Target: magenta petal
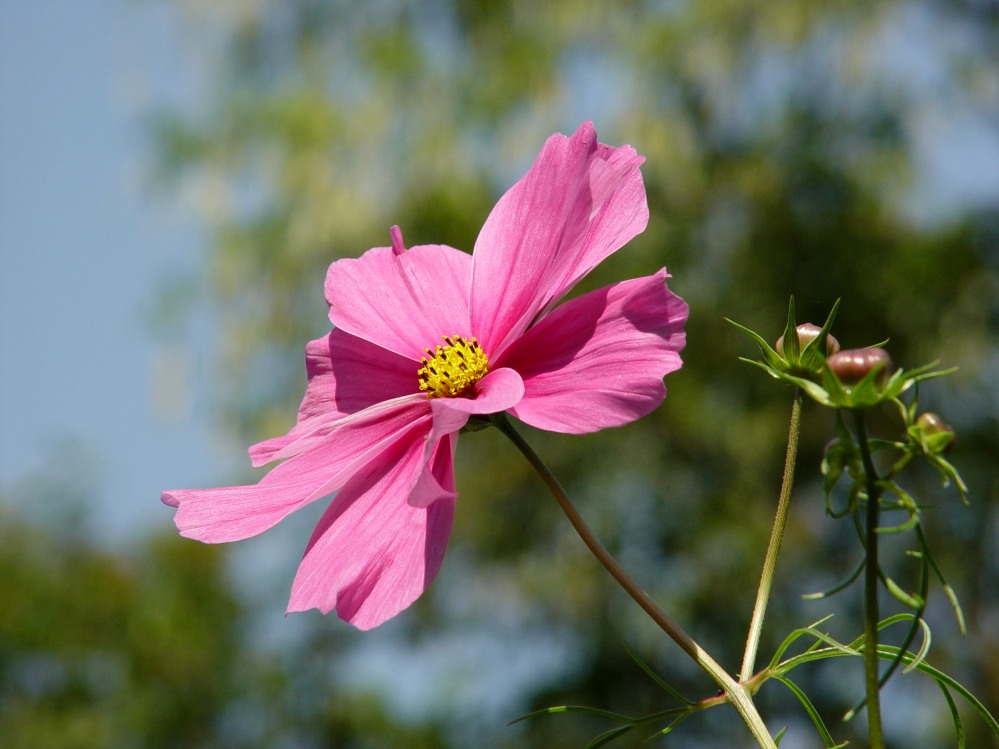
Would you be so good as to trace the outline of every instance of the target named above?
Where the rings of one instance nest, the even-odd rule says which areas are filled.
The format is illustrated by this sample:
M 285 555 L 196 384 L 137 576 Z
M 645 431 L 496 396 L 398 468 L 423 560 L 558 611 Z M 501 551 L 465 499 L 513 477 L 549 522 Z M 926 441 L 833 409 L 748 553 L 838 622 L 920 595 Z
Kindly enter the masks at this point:
M 326 277 L 326 294 L 330 309 L 330 318 L 335 327 L 417 362 L 424 354 L 424 349 L 440 343 L 443 335 L 471 337 L 468 315 L 468 297 L 471 262 L 470 255 L 449 247 L 436 245 L 414 247 L 397 255 L 392 248 L 375 248 L 356 259 L 342 259 L 331 264 Z
M 458 433 L 444 435 L 440 440 L 428 446 L 425 452 L 425 465 L 409 497 L 409 503 L 416 507 L 425 507 L 442 499 L 454 499 L 457 495 L 455 485 L 453 460 L 458 438 Z
M 435 398 L 430 401 L 433 415 L 433 425 L 425 450 L 425 459 L 428 464 L 432 464 L 431 455 L 439 449 L 439 445 L 451 437 L 453 450 L 457 440 L 457 433 L 465 426 L 470 416 L 496 413 L 507 410 L 518 403 L 524 394 L 524 385 L 518 373 L 511 369 L 498 369 L 491 372 L 476 384 L 476 398 Z M 419 491 L 414 491 L 409 501 L 416 506 L 424 506 L 446 495 L 446 491 L 439 491 L 439 487 L 425 473 L 418 486 Z M 451 489 L 453 493 L 453 476 Z
M 433 398 L 431 403 L 435 424 L 435 434 L 441 435 L 455 430 L 449 420 L 458 418 L 455 414 L 475 415 L 496 413 L 507 410 L 517 404 L 524 395 L 524 385 L 519 372 L 509 368 L 499 368 L 490 372 L 475 384 L 476 394 L 474 398 Z M 457 428 L 465 425 L 463 420 Z M 449 424 L 440 428 L 439 424 Z
M 306 350 L 308 384 L 299 411 L 297 423 L 287 435 L 263 441 L 248 448 L 252 464 L 258 466 L 300 452 L 308 447 L 310 441 L 301 439 L 326 427 L 342 417 L 359 412 L 376 404 L 418 392 L 418 381 L 414 362 L 335 328 L 331 333 L 308 344 Z
M 500 354 L 505 346 L 526 329 L 539 312 L 552 306 L 586 273 L 645 228 L 648 218 L 647 201 L 639 167 L 643 160 L 631 147 L 612 148 L 598 143 L 592 123 L 584 123 L 571 138 L 557 134 L 548 139 L 529 172 L 503 196 L 492 211 L 475 243 L 470 318 L 483 349 L 491 356 Z
M 225 542 L 243 539 L 267 530 L 295 510 L 340 488 L 360 465 L 398 440 L 398 435 L 408 433 L 416 422 L 428 433 L 431 425 L 429 408 L 423 395 L 415 395 L 373 408 L 338 421 L 326 432 L 314 436 L 308 449 L 272 469 L 258 484 L 202 490 L 177 490 L 164 492 L 161 501 L 176 508 L 175 523 L 183 536 L 211 543 Z
M 470 416 L 496 413 L 507 410 L 520 401 L 524 393 L 524 385 L 519 374 L 513 370 L 506 367 L 490 372 L 476 384 L 476 397 L 435 398 L 429 400 L 435 422 L 430 437 L 431 445 L 447 434 L 458 432 L 467 422 Z
M 524 380 L 525 395 L 511 411 L 516 417 L 540 429 L 568 433 L 584 433 L 627 423 L 652 411 L 666 397 L 662 378 L 682 365 L 679 353 L 685 345 L 684 325 L 688 311 L 686 303 L 666 288 L 666 274 L 664 269 L 657 274 L 608 286 L 564 303 L 540 321 L 511 346 L 501 363 L 518 371 Z
M 288 607 L 289 612 L 318 608 L 323 614 L 335 609 L 341 618 L 364 630 L 377 626 L 409 606 L 433 582 L 442 561 L 453 518 L 454 499 L 444 498 L 423 508 L 409 505 L 408 496 L 424 465 L 424 430 L 414 429 L 394 444 L 390 450 L 355 475 L 343 488 L 322 517 L 311 538 L 294 582 Z M 445 448 L 439 460 L 450 461 L 450 449 Z M 439 480 L 447 481 L 446 470 Z
M 256 535 L 272 527 L 285 517 L 313 499 L 317 488 L 325 485 L 327 477 L 303 473 L 298 480 L 264 486 L 252 485 L 196 490 L 170 490 L 162 493 L 161 500 L 166 504 L 177 508 L 175 522 L 182 536 L 210 543 L 218 543 L 239 540 Z

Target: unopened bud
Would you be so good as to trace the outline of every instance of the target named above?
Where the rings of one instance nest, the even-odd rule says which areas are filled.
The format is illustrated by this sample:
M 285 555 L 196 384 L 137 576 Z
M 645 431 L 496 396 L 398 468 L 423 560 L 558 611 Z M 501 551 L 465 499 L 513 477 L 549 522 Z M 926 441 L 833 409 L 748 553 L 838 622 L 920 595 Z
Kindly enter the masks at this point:
M 882 348 L 864 348 L 862 349 L 850 349 L 837 352 L 827 359 L 827 366 L 845 386 L 855 385 L 871 372 L 878 368 L 876 379 L 880 385 L 887 379 L 892 365 L 891 356 Z
M 934 412 L 922 412 L 916 420 L 915 426 L 923 438 L 923 442 L 929 447 L 931 452 L 937 453 L 950 450 L 956 442 L 956 436 L 953 428 Z
M 821 333 L 822 328 L 810 323 L 804 323 L 796 326 L 797 335 L 799 343 L 799 350 L 803 349 Z M 840 345 L 837 339 L 833 335 L 828 335 L 826 339 L 826 356 L 834 354 L 840 350 Z M 783 344 L 785 336 L 781 335 L 776 342 L 776 351 L 782 356 L 784 356 Z

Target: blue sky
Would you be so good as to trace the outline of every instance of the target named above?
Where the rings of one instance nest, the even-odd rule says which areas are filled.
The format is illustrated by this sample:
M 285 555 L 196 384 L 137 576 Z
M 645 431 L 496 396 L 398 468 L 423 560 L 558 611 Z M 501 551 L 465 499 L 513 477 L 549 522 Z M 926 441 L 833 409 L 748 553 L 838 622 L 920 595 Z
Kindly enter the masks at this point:
M 156 405 L 158 383 L 172 383 L 175 394 L 188 384 L 184 373 L 201 365 L 152 341 L 147 321 L 161 280 L 197 266 L 202 244 L 194 215 L 149 193 L 150 148 L 141 124 L 153 105 L 184 104 L 196 93 L 196 81 L 186 68 L 179 21 L 166 4 L 125 3 L 118 0 L 0 0 L 0 482 L 6 502 L 25 503 L 31 495 L 18 489 L 45 475 L 79 470 L 94 477 L 99 500 L 92 525 L 118 539 L 171 516 L 157 501 L 161 488 L 219 480 L 197 394 Z

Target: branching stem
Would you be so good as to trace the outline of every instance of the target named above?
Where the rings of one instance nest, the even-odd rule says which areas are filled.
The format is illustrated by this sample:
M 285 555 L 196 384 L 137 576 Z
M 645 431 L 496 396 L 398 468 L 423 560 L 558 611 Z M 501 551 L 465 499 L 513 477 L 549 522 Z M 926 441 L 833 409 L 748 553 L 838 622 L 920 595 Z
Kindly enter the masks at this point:
M 513 443 L 538 473 L 556 500 L 573 527 L 590 551 L 618 583 L 664 632 L 707 673 L 711 676 L 726 695 L 746 724 L 761 749 L 776 749 L 776 745 L 754 704 L 749 690 L 730 675 L 702 648 L 661 610 L 657 605 L 623 569 L 598 540 L 575 508 L 561 484 L 548 467 L 514 428 L 507 417 L 501 413 L 491 417 L 493 422 Z

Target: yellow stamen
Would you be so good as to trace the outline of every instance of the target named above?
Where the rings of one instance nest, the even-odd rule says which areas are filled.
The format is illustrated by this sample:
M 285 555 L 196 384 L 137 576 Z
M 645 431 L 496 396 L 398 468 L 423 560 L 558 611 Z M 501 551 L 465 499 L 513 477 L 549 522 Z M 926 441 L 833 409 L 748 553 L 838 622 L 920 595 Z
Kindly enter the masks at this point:
M 474 337 L 467 340 L 460 335 L 443 336 L 446 346 L 437 345 L 435 351 L 424 349 L 428 356 L 421 359 L 423 366 L 417 371 L 420 389 L 427 392 L 429 397 L 457 397 L 470 394 L 473 385 L 489 372 L 488 359 Z

